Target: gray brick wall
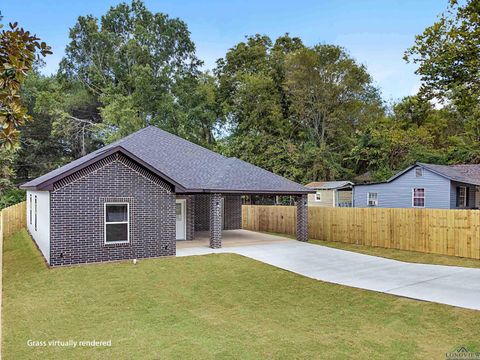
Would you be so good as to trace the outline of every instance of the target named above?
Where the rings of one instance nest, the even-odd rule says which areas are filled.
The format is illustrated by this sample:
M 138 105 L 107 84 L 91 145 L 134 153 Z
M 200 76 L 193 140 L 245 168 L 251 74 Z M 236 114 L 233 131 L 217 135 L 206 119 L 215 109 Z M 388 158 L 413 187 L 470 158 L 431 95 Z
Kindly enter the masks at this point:
M 241 229 L 242 218 L 241 201 L 241 196 L 233 195 L 225 195 L 224 198 L 224 208 L 225 206 L 224 213 L 224 229 L 228 230 Z
M 241 196 L 237 195 L 223 195 L 224 199 L 224 229 L 229 230 L 240 229 L 241 227 L 242 214 L 241 209 Z M 194 227 L 195 231 L 208 231 L 210 228 L 210 195 L 201 195 L 195 195 L 194 198 L 195 207 L 194 216 L 195 225 Z
M 210 226 L 210 218 L 209 214 L 210 208 L 210 195 L 194 195 L 195 208 L 194 215 L 194 227 L 195 231 L 208 231 Z
M 176 255 L 175 233 L 175 197 L 170 186 L 157 177 L 121 155 L 114 154 L 56 183 L 51 194 L 51 248 L 50 252 L 51 266 L 126 259 Z M 130 244 L 104 244 L 104 205 L 105 201 L 115 201 L 128 202 L 130 206 Z

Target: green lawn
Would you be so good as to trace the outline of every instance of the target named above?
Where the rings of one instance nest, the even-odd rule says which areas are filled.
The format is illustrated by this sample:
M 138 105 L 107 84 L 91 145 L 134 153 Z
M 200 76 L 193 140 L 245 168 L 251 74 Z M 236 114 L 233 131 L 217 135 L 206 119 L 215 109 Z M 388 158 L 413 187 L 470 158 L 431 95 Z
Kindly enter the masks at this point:
M 480 312 L 433 304 L 315 281 L 240 256 L 223 254 L 193 257 L 143 260 L 137 265 L 126 262 L 47 269 L 25 230 L 5 240 L 4 259 L 3 355 L 5 359 L 84 359 L 126 358 L 189 359 L 227 358 L 256 359 L 260 358 L 303 359 L 370 359 L 374 358 L 407 359 L 445 358 L 445 352 L 463 345 L 472 350 L 480 350 Z M 90 348 L 28 347 L 28 339 L 38 341 L 59 340 L 112 340 L 112 347 Z
M 356 252 L 408 262 L 444 265 L 480 268 L 480 260 L 456 257 L 452 256 L 424 253 L 420 252 L 391 249 L 361 245 L 358 245 L 346 243 L 316 240 L 309 240 L 310 243 Z

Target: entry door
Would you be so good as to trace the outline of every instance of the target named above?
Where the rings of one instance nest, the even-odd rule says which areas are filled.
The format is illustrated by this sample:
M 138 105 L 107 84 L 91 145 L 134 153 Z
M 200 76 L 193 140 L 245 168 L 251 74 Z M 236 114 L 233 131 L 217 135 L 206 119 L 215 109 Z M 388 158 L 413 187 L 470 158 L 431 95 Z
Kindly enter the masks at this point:
M 179 199 L 177 200 L 176 201 L 176 240 L 185 240 L 186 238 L 186 200 L 184 199 Z

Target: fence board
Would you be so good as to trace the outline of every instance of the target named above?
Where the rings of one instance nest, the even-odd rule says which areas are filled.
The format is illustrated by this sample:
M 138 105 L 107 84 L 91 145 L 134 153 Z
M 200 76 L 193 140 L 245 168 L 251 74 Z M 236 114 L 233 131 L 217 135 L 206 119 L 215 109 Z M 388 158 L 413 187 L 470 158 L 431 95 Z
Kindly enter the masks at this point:
M 25 201 L 6 208 L 1 211 L 3 218 L 3 225 L 1 230 L 4 237 L 8 236 L 14 233 L 24 227 L 26 227 L 26 203 Z
M 331 208 L 311 207 L 309 211 L 309 238 L 330 241 L 335 241 L 373 246 L 480 259 L 480 211 L 476 210 L 405 209 L 361 208 Z M 244 229 L 282 233 L 293 235 L 296 233 L 296 206 L 276 206 L 242 205 L 242 224 Z

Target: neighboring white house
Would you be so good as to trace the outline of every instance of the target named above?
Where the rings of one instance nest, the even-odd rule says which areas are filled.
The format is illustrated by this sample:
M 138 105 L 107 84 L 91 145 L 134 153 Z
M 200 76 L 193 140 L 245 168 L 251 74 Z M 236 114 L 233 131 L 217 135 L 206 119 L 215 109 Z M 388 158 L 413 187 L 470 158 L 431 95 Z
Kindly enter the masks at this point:
M 316 193 L 312 194 L 308 194 L 308 206 L 329 207 L 352 207 L 352 191 L 353 183 L 349 181 L 330 181 L 326 182 L 312 182 L 304 186 L 316 190 Z

